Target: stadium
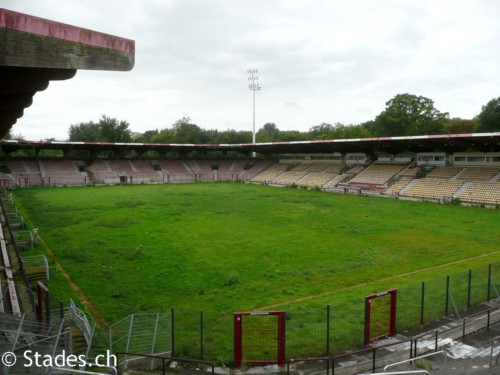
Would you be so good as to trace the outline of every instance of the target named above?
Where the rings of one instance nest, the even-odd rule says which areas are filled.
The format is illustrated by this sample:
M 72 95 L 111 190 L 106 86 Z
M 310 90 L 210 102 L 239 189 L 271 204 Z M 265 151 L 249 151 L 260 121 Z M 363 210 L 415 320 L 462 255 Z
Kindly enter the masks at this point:
M 105 370 L 132 373 L 168 373 L 250 371 L 285 372 L 320 373 L 444 373 L 451 364 L 469 373 L 493 373 L 498 370 L 500 313 L 498 287 L 500 280 L 498 210 L 500 203 L 500 133 L 483 133 L 253 144 L 144 144 L 2 141 L 0 167 L 2 221 L 1 336 L 3 374 L 55 372 L 92 373 L 91 365 L 26 367 L 22 353 L 29 349 L 50 357 L 64 352 L 80 356 L 89 362 L 107 350 L 118 359 Z M 34 92 L 45 89 L 50 80 L 71 78 L 78 69 L 130 70 L 134 63 L 130 41 L 94 33 L 93 38 L 70 40 L 23 27 L 38 22 L 64 28 L 71 27 L 1 9 L 3 19 L 18 20 L 0 29 L 9 46 L 26 40 L 26 50 L 1 61 L 0 73 L 4 84 L 0 127 L 5 134 L 31 103 Z M 56 54 L 45 55 L 36 44 L 51 50 L 85 50 L 88 56 L 66 60 Z M 239 155 L 232 157 L 189 157 L 191 152 Z M 43 157 L 46 150 L 56 150 L 62 157 Z M 484 345 L 471 349 L 480 340 Z

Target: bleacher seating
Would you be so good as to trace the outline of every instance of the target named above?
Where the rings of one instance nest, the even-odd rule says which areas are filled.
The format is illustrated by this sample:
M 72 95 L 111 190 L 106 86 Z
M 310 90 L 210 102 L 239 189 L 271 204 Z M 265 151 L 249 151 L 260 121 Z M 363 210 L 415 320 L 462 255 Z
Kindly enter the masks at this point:
M 409 184 L 412 179 L 411 177 L 403 176 L 401 178 L 389 187 L 384 190 L 383 193 L 387 195 L 391 195 L 398 194 L 403 188 Z
M 290 170 L 297 172 L 304 171 L 311 167 L 312 166 L 311 163 L 299 163 Z
M 192 172 L 191 172 L 183 161 L 184 160 L 172 159 L 167 160 L 163 160 L 159 161 L 159 165 L 160 165 L 163 172 L 163 176 L 164 181 L 194 181 L 194 176 Z
M 303 177 L 304 177 L 305 173 L 304 171 L 297 171 L 291 170 L 293 171 L 286 171 L 280 174 L 276 177 L 270 181 L 270 183 L 280 185 L 289 185 L 294 184 Z
M 44 185 L 55 185 L 59 186 L 64 185 L 81 185 L 85 183 L 85 177 L 87 177 L 87 173 L 78 171 L 77 162 L 73 161 L 59 160 L 40 160 L 38 163 L 41 176 L 44 182 Z
M 473 181 L 471 184 L 458 194 L 458 198 L 464 202 L 477 203 L 481 203 L 495 205 L 500 205 L 500 182 Z
M 381 187 L 387 184 L 389 180 L 401 171 L 406 167 L 406 165 L 396 164 L 380 164 L 376 163 L 370 165 L 359 173 L 352 179 L 349 181 L 349 185 L 355 185 L 364 184 L 373 185 Z
M 288 163 L 277 163 L 264 170 L 260 173 L 252 178 L 251 181 L 253 182 L 266 183 L 274 179 L 287 170 L 290 164 Z
M 323 172 L 328 173 L 337 173 L 337 174 L 341 173 L 342 170 L 346 168 L 346 165 L 344 164 L 329 164 L 331 165 L 327 165 L 326 169 L 323 170 Z
M 410 186 L 401 193 L 401 195 L 411 197 L 430 199 L 436 199 L 451 198 L 459 188 L 463 185 L 463 181 L 434 178 L 423 178 L 417 180 Z
M 311 163 L 307 169 L 307 172 L 322 172 L 330 166 L 330 164 L 324 163 Z
M 330 189 L 337 187 L 338 184 L 347 178 L 348 178 L 349 175 L 347 174 L 340 174 L 333 177 L 333 178 L 328 181 L 323 185 L 323 189 L 327 190 Z
M 480 180 L 489 181 L 499 173 L 500 173 L 500 168 L 490 167 L 466 167 L 457 177 L 458 180 L 465 180 L 469 181 Z
M 297 184 L 302 187 L 308 187 L 310 188 L 321 187 L 330 180 L 337 175 L 334 173 L 311 172 L 306 174 L 303 178 L 298 181 Z
M 212 161 L 206 160 L 185 160 L 184 162 L 193 173 L 198 174 L 212 174 L 213 172 L 212 165 Z
M 456 175 L 461 169 L 461 167 L 436 167 L 425 176 L 428 178 L 449 179 Z
M 397 175 L 402 178 L 404 178 L 403 177 L 412 179 L 417 177 L 418 172 L 422 169 L 418 166 L 415 166 L 410 164 Z
M 108 163 L 108 160 L 94 160 L 93 162 L 87 163 L 88 173 L 90 178 L 93 183 L 100 183 L 104 184 L 111 183 L 119 183 L 120 179 L 116 172 L 113 171 Z
M 213 171 L 216 175 L 218 180 L 228 180 L 230 181 L 243 180 L 244 172 L 246 172 L 244 168 L 248 163 L 244 160 L 216 160 L 214 163 L 218 165 L 218 169 Z
M 26 161 L 14 161 L 10 160 L 3 162 L 10 171 L 10 173 L 0 173 L 0 179 L 9 182 L 8 186 L 9 185 L 16 186 L 27 186 L 42 185 L 42 178 L 39 167 L 37 162 L 28 160 Z
M 360 164 L 359 164 L 352 166 L 346 173 L 350 174 L 354 174 L 354 175 L 358 174 L 364 170 L 365 168 L 365 166 Z
M 245 181 L 251 181 L 254 177 L 258 175 L 263 171 L 270 167 L 274 166 L 277 163 L 273 160 L 256 160 L 256 161 L 249 164 L 249 163 L 245 161 L 243 166 L 244 170 L 241 173 L 241 179 Z M 251 167 L 247 169 L 244 169 L 248 166 L 246 165 L 251 165 Z
M 128 160 L 131 167 L 131 171 L 129 176 L 132 178 L 132 182 L 139 183 L 161 182 L 163 179 L 163 175 L 160 170 L 160 173 L 153 168 L 151 161 L 147 160 Z

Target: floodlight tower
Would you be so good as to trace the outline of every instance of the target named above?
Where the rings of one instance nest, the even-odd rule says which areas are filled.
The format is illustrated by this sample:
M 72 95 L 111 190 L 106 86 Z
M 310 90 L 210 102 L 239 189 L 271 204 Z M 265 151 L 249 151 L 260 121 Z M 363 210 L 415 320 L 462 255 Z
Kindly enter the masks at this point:
M 247 72 L 249 76 L 248 78 L 249 84 L 249 89 L 252 90 L 253 94 L 253 130 L 252 135 L 253 133 L 252 143 L 255 144 L 256 142 L 255 121 L 255 92 L 261 89 L 261 88 L 258 82 L 258 75 L 257 77 L 258 70 L 256 69 L 248 69 Z M 255 156 L 255 151 L 253 154 L 254 158 Z

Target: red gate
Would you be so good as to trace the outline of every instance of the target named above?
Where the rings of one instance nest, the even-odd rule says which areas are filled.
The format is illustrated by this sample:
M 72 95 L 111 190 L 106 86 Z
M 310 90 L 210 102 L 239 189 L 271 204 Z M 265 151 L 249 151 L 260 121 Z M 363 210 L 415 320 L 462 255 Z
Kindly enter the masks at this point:
M 368 345 L 372 341 L 390 336 L 394 336 L 396 333 L 396 305 L 397 289 L 386 291 L 370 295 L 365 298 L 365 345 Z
M 240 367 L 242 363 L 257 364 L 268 364 L 275 363 L 283 366 L 285 358 L 285 311 L 272 311 L 270 312 L 244 312 L 234 313 L 234 358 L 236 367 Z

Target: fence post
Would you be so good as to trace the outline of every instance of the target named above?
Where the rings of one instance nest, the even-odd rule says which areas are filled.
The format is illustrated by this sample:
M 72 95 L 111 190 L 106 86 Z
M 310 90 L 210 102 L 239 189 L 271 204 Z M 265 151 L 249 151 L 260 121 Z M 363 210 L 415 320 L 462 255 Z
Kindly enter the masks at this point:
M 469 269 L 468 278 L 468 292 L 467 305 L 467 309 L 469 309 L 471 304 L 471 285 L 472 275 L 472 271 L 473 270 Z
M 326 354 L 327 356 L 330 355 L 330 316 L 331 312 L 330 308 L 330 304 L 327 304 L 327 321 L 326 330 L 327 328 L 326 337 Z
M 487 293 L 487 302 L 489 302 L 491 298 L 490 291 L 491 293 L 491 274 L 492 266 L 490 263 L 488 267 L 488 272 Z
M 112 330 L 112 326 L 110 326 L 109 329 L 109 349 L 110 353 L 113 353 L 113 346 L 112 342 L 113 344 L 112 337 L 113 333 Z
M 129 351 L 129 346 L 133 330 L 134 317 L 134 313 L 133 315 L 132 313 L 130 323 L 128 336 L 126 346 L 125 352 L 128 353 Z M 126 354 L 125 359 L 126 361 L 127 356 Z
M 423 325 L 424 323 L 424 315 L 425 297 L 425 282 L 422 282 L 421 291 L 421 303 L 420 320 L 420 324 Z
M 64 303 L 65 302 L 61 301 L 59 303 L 59 307 L 60 317 L 62 321 L 64 318 Z
M 200 359 L 203 360 L 204 358 L 204 317 L 202 309 L 200 312 Z
M 159 321 L 160 315 L 161 314 L 157 313 L 156 318 L 155 327 L 154 329 L 153 340 L 151 352 L 152 356 L 153 355 L 155 351 L 156 341 L 157 336 L 157 332 Z
M 175 357 L 174 345 L 175 341 L 174 342 L 175 337 L 174 332 L 175 325 L 174 320 L 174 307 L 171 308 L 170 323 L 170 329 L 171 347 L 171 356 L 174 357 Z
M 51 318 L 50 301 L 50 292 L 48 289 L 45 295 L 45 306 L 46 304 L 45 311 L 45 316 L 46 314 L 45 321 L 47 327 L 50 327 Z
M 448 311 L 449 295 L 449 285 L 450 277 L 451 276 L 447 275 L 446 280 L 446 290 L 445 307 L 445 317 L 449 316 L 448 315 Z

